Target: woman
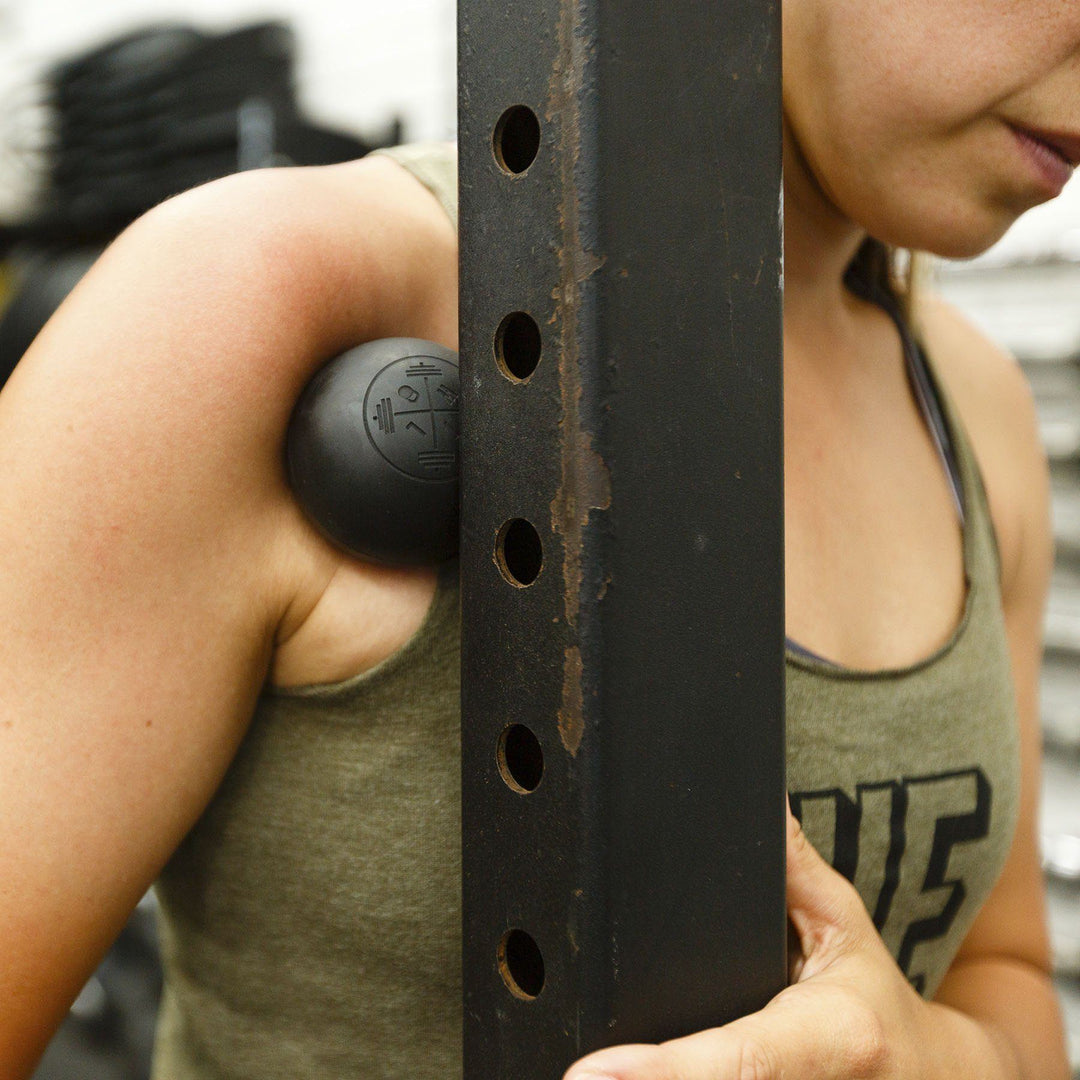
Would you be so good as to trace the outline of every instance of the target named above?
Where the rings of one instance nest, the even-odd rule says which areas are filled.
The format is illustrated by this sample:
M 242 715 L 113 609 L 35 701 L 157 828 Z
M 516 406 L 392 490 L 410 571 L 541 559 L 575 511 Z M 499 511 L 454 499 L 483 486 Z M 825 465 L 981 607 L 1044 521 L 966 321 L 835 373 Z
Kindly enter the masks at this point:
M 25 1077 L 71 1000 L 143 891 L 161 873 L 168 983 L 158 1076 L 453 1075 L 458 1059 L 453 575 L 361 565 L 329 547 L 302 519 L 281 477 L 282 434 L 299 391 L 323 360 L 362 340 L 409 335 L 456 347 L 456 239 L 445 172 L 449 151 L 428 149 L 322 169 L 260 172 L 210 185 L 160 206 L 121 237 L 46 328 L 0 397 L 0 607 L 10 632 L 0 641 L 0 726 L 6 773 L 0 789 L 1 1076 Z M 1030 394 L 1018 369 L 944 304 L 889 293 L 877 241 L 959 257 L 987 248 L 1022 211 L 1055 195 L 1080 153 L 1080 7 L 1037 0 L 990 6 L 979 0 L 785 0 L 785 427 L 790 789 L 809 836 L 856 883 L 853 889 L 789 822 L 789 911 L 801 941 L 792 986 L 754 1017 L 654 1047 L 613 1047 L 572 1066 L 567 1080 L 809 1076 L 1062 1077 L 1067 1069 L 1050 981 L 1036 838 L 1040 626 L 1051 562 L 1047 475 Z

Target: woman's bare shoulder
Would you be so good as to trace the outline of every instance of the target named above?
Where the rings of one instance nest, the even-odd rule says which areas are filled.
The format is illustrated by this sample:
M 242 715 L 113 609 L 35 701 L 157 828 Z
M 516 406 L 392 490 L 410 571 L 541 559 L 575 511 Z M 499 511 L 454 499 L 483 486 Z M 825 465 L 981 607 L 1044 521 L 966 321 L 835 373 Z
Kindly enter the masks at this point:
M 233 236 L 257 271 L 250 286 L 229 278 L 233 304 L 249 288 L 273 314 L 274 328 L 288 339 L 270 361 L 256 350 L 236 357 L 267 402 L 256 416 L 269 440 L 260 458 L 277 468 L 289 413 L 305 383 L 324 361 L 359 342 L 384 337 L 418 337 L 457 347 L 457 236 L 446 212 L 431 191 L 393 157 L 378 156 L 318 169 L 274 170 L 195 192 L 162 208 L 166 229 L 179 228 L 184 246 L 199 251 L 220 231 Z M 300 515 L 294 502 L 279 482 L 263 488 L 276 494 L 278 548 L 285 553 L 273 564 L 282 568 L 277 592 L 287 598 L 276 624 L 269 679 L 280 686 L 335 681 L 371 667 L 404 641 L 421 621 L 435 584 L 432 574 L 386 570 L 362 564 L 329 545 Z M 233 423 L 251 412 L 238 406 Z

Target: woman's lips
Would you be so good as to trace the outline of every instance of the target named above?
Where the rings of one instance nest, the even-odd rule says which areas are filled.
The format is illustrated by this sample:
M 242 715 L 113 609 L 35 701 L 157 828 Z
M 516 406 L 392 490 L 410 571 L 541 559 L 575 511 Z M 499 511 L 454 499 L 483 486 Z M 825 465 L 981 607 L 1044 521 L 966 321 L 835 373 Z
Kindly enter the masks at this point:
M 1021 129 L 1059 153 L 1068 163 L 1075 167 L 1080 163 L 1080 135 L 1061 132 L 1056 132 L 1030 127 L 1025 127 Z
M 1010 125 L 1019 147 L 1044 188 L 1053 196 L 1059 195 L 1072 176 L 1076 162 L 1080 159 L 1080 140 L 1070 136 L 1056 136 Z

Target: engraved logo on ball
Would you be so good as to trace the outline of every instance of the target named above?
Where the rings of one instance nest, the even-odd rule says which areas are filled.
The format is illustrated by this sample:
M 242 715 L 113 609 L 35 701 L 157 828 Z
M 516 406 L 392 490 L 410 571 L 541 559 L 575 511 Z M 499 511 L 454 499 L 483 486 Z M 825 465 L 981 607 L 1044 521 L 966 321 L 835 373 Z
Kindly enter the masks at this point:
M 372 443 L 389 463 L 413 478 L 432 481 L 446 481 L 456 477 L 458 468 L 457 454 L 459 384 L 458 367 L 440 357 L 412 356 L 391 362 L 377 374 L 368 387 L 364 402 L 364 425 Z

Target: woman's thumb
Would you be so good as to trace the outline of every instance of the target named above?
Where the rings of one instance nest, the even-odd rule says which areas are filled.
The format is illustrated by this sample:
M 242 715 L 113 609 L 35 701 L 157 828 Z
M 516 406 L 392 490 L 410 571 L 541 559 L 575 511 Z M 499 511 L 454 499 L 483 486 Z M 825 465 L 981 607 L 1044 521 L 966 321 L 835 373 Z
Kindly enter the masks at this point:
M 807 962 L 824 948 L 839 948 L 848 937 L 862 932 L 869 919 L 861 900 L 851 884 L 824 860 L 809 841 L 788 805 L 787 816 L 787 904 L 789 917 L 799 938 L 803 954 Z

